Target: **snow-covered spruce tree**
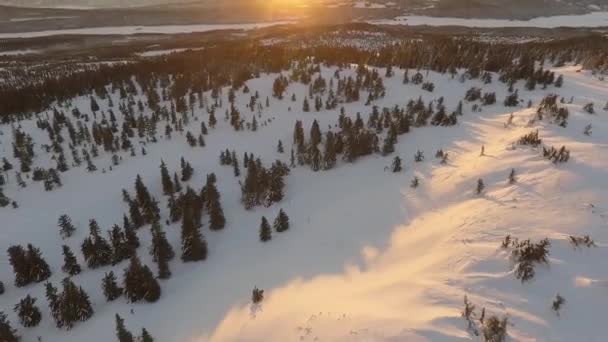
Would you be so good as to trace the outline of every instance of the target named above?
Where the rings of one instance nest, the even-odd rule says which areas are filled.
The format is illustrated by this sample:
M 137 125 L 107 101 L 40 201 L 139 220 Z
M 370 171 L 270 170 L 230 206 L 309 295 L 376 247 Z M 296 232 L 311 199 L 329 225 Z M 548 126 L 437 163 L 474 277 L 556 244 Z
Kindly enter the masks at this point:
M 163 230 L 159 222 L 154 222 L 151 227 L 152 241 L 152 245 L 149 250 L 150 255 L 153 256 L 153 261 L 158 264 L 158 279 L 168 279 L 171 275 L 169 267 L 169 261 L 173 259 L 175 254 L 172 247 L 169 243 Z
M 272 239 L 272 230 L 269 223 L 265 217 L 263 216 L 261 220 L 260 228 L 259 233 L 260 241 L 265 242 L 266 242 Z
M 0 341 L 7 342 L 18 342 L 22 340 L 15 329 L 13 329 L 4 312 L 0 311 Z
M 14 306 L 14 310 L 17 314 L 19 318 L 21 324 L 25 327 L 34 327 L 38 325 L 42 318 L 39 308 L 35 304 L 37 299 L 32 297 L 28 294 L 25 298 L 21 299 L 19 303 Z
M 63 245 L 62 248 L 64 260 L 64 264 L 62 267 L 62 271 L 72 276 L 76 275 L 81 273 L 81 268 L 76 258 L 71 250 L 68 245 Z
M 419 185 L 419 179 L 416 175 L 412 180 L 410 185 L 412 189 L 413 188 L 417 188 Z
M 136 254 L 131 259 L 129 266 L 124 270 L 123 283 L 124 293 L 130 302 L 136 302 L 144 299 L 147 302 L 155 302 L 160 298 L 161 292 L 161 288 L 153 273 L 146 265 L 142 265 Z
M 118 341 L 119 342 L 135 342 L 135 340 L 132 333 L 126 329 L 123 318 L 117 314 L 115 315 L 116 329 L 116 334 Z
M 109 243 L 101 235 L 99 226 L 95 219 L 90 219 L 89 224 L 90 236 L 84 239 L 83 243 L 81 245 L 81 250 L 89 268 L 93 269 L 111 264 L 113 259 L 113 252 Z
M 5 292 L 5 286 L 3 282 L 1 280 L 0 283 L 0 295 L 3 295 Z
M 193 209 L 189 207 L 185 207 L 183 211 L 181 231 L 182 251 L 181 257 L 182 261 L 186 262 L 206 260 L 207 255 L 207 245 L 195 221 Z
M 274 223 L 274 229 L 278 232 L 284 232 L 288 230 L 289 228 L 289 218 L 282 208 L 281 208 L 278 215 L 275 220 Z
M 60 234 L 64 239 L 72 236 L 76 229 L 73 224 L 72 225 L 71 218 L 66 214 L 64 214 L 59 217 L 58 221 L 58 225 L 60 229 Z
M 117 280 L 115 275 L 113 271 L 109 271 L 111 272 L 106 273 L 103 278 L 101 287 L 104 295 L 107 301 L 112 301 L 120 297 L 123 293 L 123 289 L 117 284 Z

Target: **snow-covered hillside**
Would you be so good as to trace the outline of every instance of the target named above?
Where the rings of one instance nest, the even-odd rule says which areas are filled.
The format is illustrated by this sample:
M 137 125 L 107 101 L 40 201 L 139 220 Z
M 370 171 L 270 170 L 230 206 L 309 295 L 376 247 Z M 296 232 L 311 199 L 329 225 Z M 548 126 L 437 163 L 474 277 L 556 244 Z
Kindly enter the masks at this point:
M 372 154 L 350 163 L 340 160 L 332 170 L 313 172 L 309 166 L 295 166 L 286 178 L 285 199 L 268 207 L 243 208 L 239 181 L 244 182 L 245 169 L 235 178 L 232 167 L 220 165 L 218 158 L 223 150 L 235 151 L 240 161 L 245 151 L 261 158 L 265 166 L 277 159 L 289 164 L 295 121 L 301 120 L 307 136 L 315 119 L 324 135 L 329 130 L 336 132 L 341 105 L 354 122 L 359 112 L 365 124 L 373 108 L 365 105 L 366 92 L 359 101 L 341 104 L 335 109 L 303 112 L 302 100 L 309 94 L 308 86 L 291 82 L 282 101 L 271 95 L 276 74 L 264 74 L 246 83 L 250 93 L 236 91 L 235 106 L 248 124 L 256 117 L 258 130 L 233 131 L 223 112 L 229 108 L 227 87 L 221 92 L 223 107 L 216 108 L 217 126 L 204 135 L 205 146 L 190 147 L 184 135 L 189 131 L 198 136 L 202 122 L 209 123 L 206 106 L 193 105 L 188 125 L 168 139 L 159 128 L 157 144 L 142 138 L 133 158 L 128 151 L 119 151 L 120 162 L 113 166 L 109 152 L 92 159 L 98 171 L 88 173 L 83 165 L 61 173 L 62 186 L 45 193 L 43 184 L 26 178 L 27 187 L 20 188 L 11 170 L 3 193 L 20 206 L 0 208 L 0 252 L 15 244 L 38 246 L 54 273 L 49 280 L 57 286 L 64 277 L 61 244 L 70 245 L 84 271 L 71 279 L 89 294 L 95 314 L 69 331 L 57 329 L 50 315 L 43 282 L 17 288 L 9 261 L 1 258 L 0 277 L 7 290 L 0 298 L 0 307 L 25 341 L 106 341 L 115 341 L 115 313 L 121 314 L 130 330 L 138 333 L 143 326 L 159 341 L 435 341 L 476 340 L 461 315 L 464 295 L 476 306 L 475 315 L 508 317 L 508 336 L 515 341 L 571 341 L 586 335 L 588 341 L 602 341 L 608 332 L 603 324 L 608 274 L 604 261 L 608 256 L 608 184 L 605 180 L 608 167 L 608 112 L 602 109 L 608 99 L 608 83 L 572 65 L 551 70 L 564 76 L 564 86 L 526 91 L 522 80 L 515 84 L 522 102 L 516 107 L 504 107 L 502 102 L 509 93 L 506 85 L 495 80 L 491 84 L 423 70 L 424 79 L 435 84 L 432 93 L 412 83 L 403 84 L 404 70 L 396 69 L 394 77 L 382 77 L 387 94 L 371 104 L 380 108 L 406 107 L 408 100 L 440 101 L 452 112 L 472 86 L 496 93 L 497 104 L 481 106 L 479 101 L 466 102 L 455 126 L 412 127 L 411 132 L 400 136 L 391 155 Z M 122 188 L 131 192 L 138 173 L 160 205 L 162 226 L 176 254 L 180 255 L 180 223 L 164 224 L 169 212 L 161 183 L 161 159 L 172 174 L 179 171 L 182 156 L 195 169 L 192 179 L 182 184 L 197 189 L 204 185 L 207 174 L 215 173 L 227 226 L 222 231 L 210 231 L 205 217 L 202 230 L 210 252 L 205 262 L 182 263 L 177 256 L 170 264 L 172 278 L 160 281 L 163 294 L 156 303 L 128 303 L 124 297 L 107 303 L 100 288 L 103 275 L 113 269 L 120 280 L 127 261 L 93 270 L 86 267 L 79 249 L 91 219 L 96 219 L 104 234 L 130 210 L 122 199 Z M 524 283 L 516 279 L 508 251 L 500 247 L 507 234 L 514 238 L 551 241 L 549 263 L 536 266 L 534 279 Z M 51 143 L 46 130 L 39 129 L 34 119 L 0 127 L 0 151 L 18 170 L 19 162 L 12 156 L 13 128 L 31 134 L 35 144 L 34 167 L 56 167 L 42 145 Z M 548 93 L 563 96 L 570 114 L 566 128 L 551 122 L 549 118 L 537 120 L 536 108 Z M 545 146 L 567 147 L 571 153 L 569 162 L 555 164 L 543 157 L 541 149 L 518 145 L 518 138 L 536 129 Z M 28 294 L 36 298 L 43 317 L 38 328 L 21 328 L 12 307 Z M 272 221 L 283 208 L 290 218 L 290 230 L 273 234 L 271 241 L 261 243 L 258 235 L 262 216 Z M 137 255 L 156 272 L 156 267 L 148 251 L 151 241 L 148 225 L 137 232 L 141 243 Z M 56 220 L 63 214 L 69 214 L 77 229 L 72 237 L 62 240 Z M 83 113 L 91 112 L 90 98 L 83 95 L 61 110 L 70 115 L 75 106 Z M 580 237 L 589 234 L 597 246 L 574 248 L 569 242 L 570 236 Z M 124 99 L 108 85 L 119 127 L 124 119 L 117 108 Z M 263 302 L 251 305 L 253 286 L 266 290 Z M 98 99 L 97 121 L 109 113 L 108 100 Z M 557 292 L 566 299 L 558 315 L 550 308 Z M 246 107 L 256 91 L 262 105 L 259 110 Z M 401 157 L 403 171 L 391 173 L 393 157 Z M 320 73 L 329 80 L 338 69 L 324 66 Z M 354 66 L 339 71 L 341 77 L 356 74 Z M 140 88 L 132 102 L 148 102 Z M 435 155 L 441 148 L 448 156 L 443 164 Z M 587 103 L 595 104 L 595 115 L 582 110 Z M 480 178 L 486 186 L 480 194 L 475 191 Z M 507 178 L 514 168 L 516 181 L 510 185 Z M 279 139 L 285 146 L 284 154 L 276 151 Z M 424 161 L 413 160 L 418 151 L 424 152 Z M 204 94 L 207 107 L 213 100 L 209 91 Z M 144 105 L 143 115 L 150 117 L 152 111 Z M 52 109 L 38 117 L 53 117 Z M 590 123 L 592 134 L 582 134 Z M 410 186 L 416 177 L 419 187 Z M 68 156 L 68 141 L 63 143 Z

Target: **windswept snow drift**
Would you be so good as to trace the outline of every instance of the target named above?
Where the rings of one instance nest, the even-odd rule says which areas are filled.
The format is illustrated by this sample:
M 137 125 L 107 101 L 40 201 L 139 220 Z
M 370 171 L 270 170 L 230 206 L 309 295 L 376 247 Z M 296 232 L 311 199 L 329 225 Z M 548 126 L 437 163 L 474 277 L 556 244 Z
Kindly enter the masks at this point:
M 125 263 L 96 270 L 87 270 L 72 279 L 89 293 L 96 315 L 68 332 L 57 330 L 51 320 L 41 284 L 15 289 L 11 268 L 5 261 L 0 268 L 0 276 L 8 290 L 0 299 L 0 305 L 17 327 L 11 307 L 27 294 L 37 297 L 44 318 L 37 328 L 19 330 L 26 342 L 42 335 L 45 342 L 74 341 L 114 341 L 114 313 L 119 313 L 133 332 L 144 326 L 160 341 L 295 341 L 329 340 L 334 341 L 436 341 L 471 340 L 460 314 L 464 294 L 490 314 L 509 315 L 509 334 L 516 340 L 572 341 L 584 334 L 589 340 L 600 341 L 608 334 L 602 311 L 608 304 L 604 286 L 608 278 L 604 260 L 608 257 L 608 184 L 605 180 L 608 163 L 608 120 L 604 112 L 592 115 L 581 112 L 582 105 L 593 101 L 600 112 L 608 94 L 607 83 L 569 66 L 554 71 L 565 76 L 564 87 L 527 92 L 520 81 L 521 97 L 537 104 L 545 94 L 556 92 L 574 100 L 567 129 L 545 121 L 529 124 L 535 109 L 486 106 L 481 113 L 471 111 L 468 103 L 456 127 L 422 127 L 400 137 L 394 155 L 364 157 L 353 164 L 341 163 L 333 170 L 315 173 L 306 167 L 295 168 L 287 178 L 286 199 L 271 207 L 245 211 L 240 203 L 240 189 L 231 168 L 218 165 L 219 151 L 234 148 L 239 156 L 251 151 L 267 163 L 277 158 L 288 162 L 294 122 L 301 119 L 307 132 L 315 118 L 324 133 L 336 123 L 338 111 L 301 112 L 301 101 L 309 88 L 291 83 L 286 94 L 296 93 L 298 101 L 272 99 L 260 118 L 276 118 L 267 126 L 261 126 L 258 132 L 234 132 L 218 110 L 219 127 L 210 131 L 204 148 L 189 148 L 182 135 L 147 146 L 148 155 L 126 159 L 110 173 L 100 173 L 111 164 L 109 158 L 94 159 L 99 171 L 91 174 L 79 167 L 62 174 L 63 188 L 44 193 L 42 184 L 30 182 L 26 189 L 19 189 L 11 178 L 4 193 L 21 204 L 19 209 L 1 209 L 0 251 L 12 244 L 32 243 L 40 248 L 53 270 L 52 283 L 62 280 L 60 244 L 67 243 L 76 252 L 88 232 L 87 221 L 94 217 L 104 230 L 119 222 L 126 209 L 121 200 L 121 188 L 131 190 L 139 173 L 153 195 L 162 199 L 159 168 L 161 157 L 172 171 L 177 171 L 181 155 L 196 169 L 189 184 L 200 189 L 207 173 L 215 172 L 227 221 L 226 229 L 215 233 L 203 228 L 211 252 L 207 261 L 186 265 L 177 260 L 171 261 L 172 278 L 161 282 L 163 294 L 156 304 L 128 304 L 124 298 L 106 304 L 100 289 L 101 278 L 109 269 L 121 276 Z M 447 109 L 453 109 L 471 85 L 496 92 L 499 103 L 507 93 L 505 85 L 496 81 L 487 86 L 477 80 L 461 82 L 433 72 L 425 76 L 437 85 L 432 94 L 414 85 L 402 85 L 402 73 L 384 81 L 388 94 L 375 105 L 391 107 L 422 96 L 426 101 L 444 96 Z M 498 247 L 506 234 L 536 240 L 549 236 L 552 242 L 550 267 L 539 267 L 534 281 L 522 285 L 513 275 L 505 252 Z M 530 148 L 511 148 L 513 141 L 536 128 L 547 144 L 570 147 L 573 155 L 569 163 L 555 166 Z M 273 219 L 281 207 L 290 215 L 291 230 L 274 236 L 268 244 L 259 243 L 258 228 L 262 216 Z M 79 229 L 74 237 L 61 241 L 56 224 L 58 216 L 68 213 Z M 599 247 L 588 250 L 575 250 L 566 243 L 567 235 L 592 235 Z M 247 83 L 252 92 L 259 91 L 261 100 L 270 95 L 275 75 L 265 75 Z M 146 248 L 151 244 L 147 227 L 139 231 L 142 261 L 154 268 Z M 0 138 L 2 155 L 12 160 L 10 127 L 4 126 Z M 568 300 L 559 319 L 549 308 L 556 291 Z M 247 122 L 255 114 L 245 107 L 250 95 L 238 92 L 236 103 Z M 397 154 L 404 160 L 404 172 L 394 174 L 383 170 Z M 179 251 L 179 224 L 164 227 L 172 246 Z M 365 120 L 372 108 L 354 103 L 344 105 L 351 118 L 359 111 Z M 265 299 L 258 308 L 249 304 L 252 287 L 265 289 Z M 48 143 L 46 134 L 29 121 L 20 124 L 40 141 Z M 449 153 L 449 162 L 443 166 L 433 156 L 439 147 Z M 484 179 L 487 189 L 480 197 L 473 192 L 478 178 Z M 512 167 L 518 172 L 518 183 L 508 186 L 506 179 Z M 89 112 L 87 96 L 73 102 L 84 112 Z M 426 161 L 414 164 L 413 155 L 418 150 L 425 151 Z M 420 177 L 420 187 L 412 190 L 409 183 L 414 176 Z M 593 124 L 593 137 L 582 135 L 584 126 Z M 279 138 L 286 146 L 286 154 L 275 152 Z M 512 110 L 515 116 L 512 127 L 503 126 Z M 194 120 L 187 129 L 197 132 L 200 122 Z M 195 107 L 196 115 L 206 121 L 207 114 Z M 323 76 L 331 76 L 336 69 L 324 69 Z M 167 212 L 164 199 L 160 206 L 164 218 Z M 98 101 L 107 112 L 107 101 Z M 483 144 L 486 156 L 478 156 Z M 40 152 L 38 159 L 49 157 Z

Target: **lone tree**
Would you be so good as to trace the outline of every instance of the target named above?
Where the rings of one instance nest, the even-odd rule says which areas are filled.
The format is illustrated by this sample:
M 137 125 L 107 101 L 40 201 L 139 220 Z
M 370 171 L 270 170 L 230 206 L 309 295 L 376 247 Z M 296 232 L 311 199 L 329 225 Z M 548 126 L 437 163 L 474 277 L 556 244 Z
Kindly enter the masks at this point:
M 77 275 L 77 274 L 81 273 L 81 268 L 76 258 L 71 250 L 68 245 L 63 245 L 62 247 L 64 259 L 64 264 L 62 267 L 63 272 L 67 273 L 71 276 Z
M 266 218 L 263 216 L 261 220 L 260 231 L 260 241 L 265 242 L 266 242 L 272 239 L 272 235 L 271 237 L 272 232 L 271 228 Z
M 102 280 L 102 284 L 101 286 L 105 297 L 107 301 L 112 301 L 120 297 L 123 293 L 123 289 L 118 286 L 116 277 L 113 271 L 109 271 L 111 272 L 106 273 Z
M 7 342 L 18 342 L 21 340 L 19 335 L 17 335 L 17 330 L 13 329 L 4 312 L 0 311 L 0 341 Z
M 60 234 L 64 239 L 72 236 L 76 229 L 73 224 L 72 225 L 71 218 L 66 214 L 64 214 L 59 217 L 58 221 L 58 225 L 60 228 Z
M 289 218 L 282 208 L 279 212 L 279 213 L 274 222 L 274 228 L 278 233 L 283 232 L 288 230 L 289 228 Z
M 412 180 L 410 185 L 412 189 L 413 188 L 417 188 L 419 185 L 419 179 L 416 175 Z
M 482 179 L 478 179 L 476 190 L 476 192 L 479 196 L 482 193 L 485 188 L 485 187 L 484 183 Z
M 395 156 L 395 157 L 392 163 L 392 172 L 396 173 L 402 171 L 401 160 L 402 159 L 398 157 L 400 156 Z
M 258 304 L 259 303 L 263 300 L 264 296 L 264 290 L 258 289 L 257 287 L 253 287 L 255 288 L 252 291 L 252 301 L 254 304 Z
M 509 175 L 508 180 L 509 184 L 511 184 L 511 185 L 517 182 L 515 169 L 512 169 Z
M 21 324 L 25 327 L 34 327 L 38 325 L 41 320 L 41 313 L 39 309 L 35 304 L 36 302 L 36 298 L 33 298 L 28 294 L 25 298 L 21 299 L 19 303 L 15 305 L 14 310 L 17 314 L 19 318 Z

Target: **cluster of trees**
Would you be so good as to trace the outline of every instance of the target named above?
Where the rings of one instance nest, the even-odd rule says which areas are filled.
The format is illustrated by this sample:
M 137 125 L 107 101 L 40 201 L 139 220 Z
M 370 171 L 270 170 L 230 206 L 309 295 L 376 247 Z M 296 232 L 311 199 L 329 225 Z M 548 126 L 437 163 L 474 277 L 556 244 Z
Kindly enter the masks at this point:
M 289 218 L 282 208 L 278 214 L 273 223 L 273 227 L 276 232 L 280 233 L 284 232 L 288 230 L 290 225 L 289 222 Z M 263 215 L 261 222 L 259 232 L 260 241 L 265 242 L 272 240 L 272 229 L 267 219 Z
M 502 248 L 510 250 L 510 255 L 511 259 L 516 266 L 515 274 L 516 278 L 521 280 L 522 283 L 529 281 L 534 278 L 535 272 L 534 268 L 538 264 L 548 264 L 548 260 L 549 250 L 551 245 L 550 241 L 546 238 L 536 243 L 530 241 L 529 239 L 520 241 L 519 239 L 507 235 L 501 244 Z
M 243 164 L 247 171 L 244 182 L 241 183 L 241 200 L 246 209 L 250 209 L 256 206 L 263 205 L 267 207 L 282 200 L 284 196 L 284 188 L 285 184 L 284 177 L 288 175 L 290 171 L 289 167 L 284 163 L 277 159 L 269 168 L 264 167 L 260 158 L 255 158 L 252 156 L 244 160 Z

